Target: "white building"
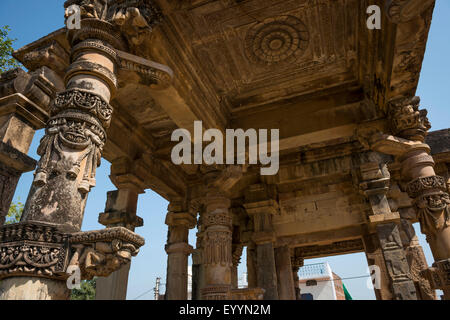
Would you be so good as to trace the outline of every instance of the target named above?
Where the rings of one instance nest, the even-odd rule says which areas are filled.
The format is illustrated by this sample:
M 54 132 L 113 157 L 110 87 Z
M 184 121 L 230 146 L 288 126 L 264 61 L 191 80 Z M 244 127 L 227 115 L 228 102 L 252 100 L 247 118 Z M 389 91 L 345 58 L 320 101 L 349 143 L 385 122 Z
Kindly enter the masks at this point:
M 332 272 L 331 268 L 328 263 L 318 263 L 316 264 L 306 265 L 299 270 L 299 278 L 302 300 L 345 300 L 345 296 L 341 278 Z

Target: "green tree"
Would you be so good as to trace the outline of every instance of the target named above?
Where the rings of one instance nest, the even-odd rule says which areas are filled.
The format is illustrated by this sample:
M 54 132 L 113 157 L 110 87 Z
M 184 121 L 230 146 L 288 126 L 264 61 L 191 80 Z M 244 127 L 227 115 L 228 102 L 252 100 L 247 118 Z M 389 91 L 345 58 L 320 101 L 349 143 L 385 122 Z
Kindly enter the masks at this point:
M 71 295 L 71 300 L 93 300 L 95 299 L 96 287 L 96 278 L 93 278 L 95 279 L 82 281 L 80 285 L 80 289 L 73 289 Z
M 18 63 L 12 56 L 13 50 L 13 44 L 17 39 L 12 39 L 7 35 L 11 30 L 9 26 L 0 27 L 0 73 L 1 73 L 13 68 L 19 67 Z
M 24 204 L 19 201 L 16 203 L 12 203 L 9 209 L 8 213 L 6 217 L 6 224 L 11 224 L 20 222 L 20 219 L 22 215 L 24 208 Z

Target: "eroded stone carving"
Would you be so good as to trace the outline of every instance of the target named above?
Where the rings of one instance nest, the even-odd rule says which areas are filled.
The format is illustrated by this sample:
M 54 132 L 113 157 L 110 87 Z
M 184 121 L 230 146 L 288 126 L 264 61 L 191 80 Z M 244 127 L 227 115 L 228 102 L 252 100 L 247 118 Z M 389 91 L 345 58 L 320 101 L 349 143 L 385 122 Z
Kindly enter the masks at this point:
M 411 98 L 403 98 L 392 101 L 391 100 L 389 108 L 390 112 L 391 127 L 394 134 L 413 140 L 424 141 L 427 132 L 431 127 L 430 123 L 427 117 L 427 110 L 423 109 L 419 110 L 420 101 L 420 97 L 413 97 Z
M 386 3 L 387 12 L 390 20 L 395 23 L 401 23 L 406 22 L 411 20 L 417 16 L 424 11 L 430 8 L 435 2 L 435 0 L 388 0 Z
M 140 45 L 151 32 L 153 27 L 161 22 L 162 16 L 160 9 L 153 1 L 143 0 L 120 0 L 116 1 L 100 0 L 68 0 L 65 4 L 65 8 L 75 4 L 80 6 L 82 19 L 96 19 L 106 21 L 115 26 L 128 40 L 130 46 L 135 46 Z

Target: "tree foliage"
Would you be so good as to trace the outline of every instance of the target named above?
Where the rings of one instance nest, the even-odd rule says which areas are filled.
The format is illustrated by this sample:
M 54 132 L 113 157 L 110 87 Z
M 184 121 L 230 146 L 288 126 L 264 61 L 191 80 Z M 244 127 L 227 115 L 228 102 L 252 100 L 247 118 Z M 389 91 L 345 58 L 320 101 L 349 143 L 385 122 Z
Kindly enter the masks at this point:
M 95 279 L 82 281 L 80 285 L 80 289 L 73 289 L 71 295 L 71 300 L 95 300 L 96 288 L 96 278 L 93 278 Z
M 5 26 L 0 28 L 0 73 L 4 72 L 10 69 L 15 68 L 19 66 L 18 62 L 12 57 L 13 50 L 13 44 L 17 39 L 11 39 L 8 35 L 11 30 L 9 26 Z
M 24 204 L 19 201 L 16 203 L 12 203 L 8 211 L 8 213 L 6 217 L 6 224 L 11 224 L 20 222 L 20 219 L 22 215 L 24 208 Z

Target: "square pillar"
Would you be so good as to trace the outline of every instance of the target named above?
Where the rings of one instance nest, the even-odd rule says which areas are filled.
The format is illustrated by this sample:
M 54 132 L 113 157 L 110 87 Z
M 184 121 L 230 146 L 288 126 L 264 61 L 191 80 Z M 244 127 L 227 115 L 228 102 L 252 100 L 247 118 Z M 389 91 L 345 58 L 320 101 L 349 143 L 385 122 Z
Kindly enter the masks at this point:
M 168 300 L 187 300 L 188 296 L 188 257 L 193 252 L 193 248 L 188 243 L 188 239 L 189 229 L 195 228 L 196 222 L 196 218 L 190 213 L 186 211 L 183 211 L 183 205 L 179 202 L 171 202 L 169 206 L 169 211 L 166 218 L 166 223 L 169 227 L 168 234 L 168 241 L 166 247 L 166 251 L 168 255 L 166 288 L 165 299 Z
M 104 212 L 99 215 L 99 223 L 103 225 L 107 228 L 118 227 L 124 227 L 132 231 L 137 227 L 143 226 L 143 219 L 136 215 L 138 197 L 140 193 L 143 193 L 143 184 L 138 178 L 131 174 L 123 175 L 113 175 L 111 177 L 112 181 L 119 187 L 119 190 L 107 192 L 107 200 Z M 101 277 L 97 278 L 96 287 L 96 300 L 126 300 L 129 272 L 132 264 L 128 263 L 107 277 Z M 115 168 L 116 164 L 114 162 L 112 168 Z
M 257 286 L 265 290 L 264 297 L 265 300 L 279 300 L 277 275 L 275 261 L 274 244 L 276 240 L 275 234 L 273 230 L 272 219 L 272 215 L 278 214 L 279 210 L 278 204 L 276 200 L 276 191 L 273 185 L 256 184 L 249 187 L 245 195 L 245 202 L 244 206 L 248 214 L 253 218 L 254 228 L 254 234 L 252 239 L 256 246 L 256 270 Z
M 286 246 L 275 248 L 275 257 L 277 273 L 277 282 L 279 297 L 280 300 L 296 300 L 296 296 L 295 292 L 291 261 L 291 256 L 290 247 Z

